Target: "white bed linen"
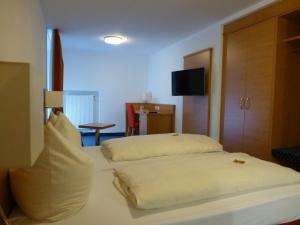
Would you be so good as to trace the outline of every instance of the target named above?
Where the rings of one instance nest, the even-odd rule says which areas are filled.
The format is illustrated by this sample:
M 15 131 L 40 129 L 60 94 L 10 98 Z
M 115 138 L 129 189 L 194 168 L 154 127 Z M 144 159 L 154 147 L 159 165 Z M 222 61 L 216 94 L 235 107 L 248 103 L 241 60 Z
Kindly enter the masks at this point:
M 180 155 L 194 153 L 199 153 L 214 152 L 223 151 L 223 147 L 220 143 L 213 139 L 207 136 L 203 135 L 196 134 L 168 133 L 163 134 L 153 134 L 149 135 L 133 136 L 108 140 L 103 142 L 103 151 L 105 151 L 107 156 L 114 161 L 135 160 L 143 159 L 162 156 Z
M 135 208 L 144 209 L 156 209 L 173 206 L 196 201 L 223 198 L 265 189 L 275 187 L 294 184 L 300 184 L 300 173 L 288 168 L 255 158 L 244 153 L 224 153 L 215 154 L 194 154 L 192 158 L 169 159 L 169 157 L 156 162 L 122 166 L 115 168 L 115 174 L 116 178 L 114 183 L 117 188 L 132 204 Z M 236 163 L 237 159 L 245 163 Z
M 276 224 L 295 220 L 300 218 L 300 184 L 287 186 L 245 194 L 239 196 L 215 200 L 207 202 L 200 202 L 171 208 L 156 210 L 141 210 L 135 209 L 128 205 L 124 197 L 114 188 L 112 183 L 114 178 L 112 169 L 113 165 L 106 160 L 98 148 L 91 148 L 86 151 L 94 158 L 96 167 L 93 187 L 87 205 L 77 214 L 60 222 L 50 223 L 53 225 L 147 225 L 245 225 L 263 225 Z M 16 210 L 12 215 L 13 220 L 19 225 L 29 225 L 33 224 L 42 225 L 42 223 L 37 223 L 29 220 Z

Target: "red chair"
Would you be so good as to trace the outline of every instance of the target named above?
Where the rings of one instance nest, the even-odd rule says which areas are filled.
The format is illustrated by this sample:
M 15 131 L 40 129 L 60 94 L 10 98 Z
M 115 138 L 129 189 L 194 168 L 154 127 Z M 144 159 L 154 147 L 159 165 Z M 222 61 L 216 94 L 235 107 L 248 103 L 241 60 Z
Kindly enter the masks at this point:
M 136 120 L 134 106 L 133 108 L 133 104 L 126 104 L 127 120 L 128 125 L 127 136 L 129 136 L 134 135 L 135 131 L 135 129 L 139 127 L 139 121 Z

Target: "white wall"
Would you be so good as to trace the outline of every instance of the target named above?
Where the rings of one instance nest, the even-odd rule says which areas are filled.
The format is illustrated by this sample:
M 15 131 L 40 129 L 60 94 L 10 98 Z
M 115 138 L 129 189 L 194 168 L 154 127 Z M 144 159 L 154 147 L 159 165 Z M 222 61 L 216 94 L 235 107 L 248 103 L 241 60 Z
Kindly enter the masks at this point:
M 142 96 L 146 89 L 147 83 L 148 59 L 146 56 L 136 55 L 126 55 L 102 53 L 96 51 L 73 49 L 63 49 L 64 63 L 64 90 L 99 91 L 99 118 L 100 122 L 115 123 L 116 127 L 101 131 L 106 133 L 115 132 L 125 132 L 125 102 L 139 102 L 142 100 Z
M 220 53 L 220 39 L 219 35 L 221 31 L 220 25 L 215 25 L 206 29 L 200 33 L 175 45 L 165 49 L 158 53 L 150 57 L 148 84 L 148 89 L 153 92 L 154 100 L 155 102 L 176 104 L 176 129 L 179 133 L 182 129 L 182 97 L 173 97 L 171 94 L 171 72 L 177 70 L 183 69 L 183 56 L 210 47 L 214 48 L 213 49 L 212 87 L 212 113 L 215 114 L 219 109 L 216 96 L 219 96 L 220 88 L 219 81 L 215 79 L 220 79 L 220 77 L 214 75 L 220 73 L 219 69 Z M 212 129 L 212 136 L 215 136 L 216 131 Z M 212 119 L 213 123 L 217 123 L 218 121 Z
M 273 0 L 266 0 L 241 11 L 205 29 L 200 32 L 189 37 L 164 49 L 150 57 L 148 81 L 148 89 L 152 91 L 154 97 L 154 101 L 161 103 L 167 103 L 176 104 L 176 128 L 177 132 L 182 132 L 182 105 L 183 97 L 175 97 L 171 96 L 171 71 L 183 69 L 183 56 L 208 48 L 213 48 L 212 80 L 212 89 L 211 122 L 210 126 L 211 130 L 211 136 L 216 139 L 219 139 L 219 135 L 221 94 L 221 81 L 222 41 L 222 36 L 223 24 L 224 24 L 241 16 L 249 13 L 275 1 Z
M 39 0 L 0 0 L 0 28 L 1 32 L 0 37 L 0 61 L 21 62 L 25 62 L 30 63 L 31 83 L 31 126 L 34 131 L 31 137 L 31 141 L 33 148 L 41 148 L 43 144 L 43 90 L 45 82 L 46 68 L 46 29 L 42 12 Z M 40 152 L 34 152 L 31 158 L 36 158 Z

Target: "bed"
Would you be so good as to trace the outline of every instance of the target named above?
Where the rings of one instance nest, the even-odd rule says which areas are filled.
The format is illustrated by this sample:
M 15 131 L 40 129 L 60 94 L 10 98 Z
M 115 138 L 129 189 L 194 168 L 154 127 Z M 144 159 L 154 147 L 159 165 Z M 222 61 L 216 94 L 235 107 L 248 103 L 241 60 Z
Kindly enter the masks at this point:
M 106 159 L 99 147 L 85 148 L 85 151 L 95 159 L 94 181 L 91 193 L 87 205 L 77 214 L 62 221 L 53 223 L 53 225 L 80 225 L 84 224 L 89 225 L 184 225 L 198 225 L 202 224 L 209 225 L 247 225 L 255 224 L 260 225 L 281 224 L 300 219 L 300 184 L 296 184 L 273 188 L 240 195 L 206 201 L 201 201 L 168 208 L 148 210 L 141 210 L 133 208 L 117 190 L 113 187 L 114 173 L 113 168 L 120 165 L 136 163 L 135 161 L 131 162 L 112 162 Z M 27 218 L 16 208 L 10 218 L 19 225 L 43 224 L 31 221 Z M 144 164 L 152 160 L 160 160 L 160 156 L 153 159 L 143 159 Z M 171 156 L 174 157 L 183 157 L 181 156 Z

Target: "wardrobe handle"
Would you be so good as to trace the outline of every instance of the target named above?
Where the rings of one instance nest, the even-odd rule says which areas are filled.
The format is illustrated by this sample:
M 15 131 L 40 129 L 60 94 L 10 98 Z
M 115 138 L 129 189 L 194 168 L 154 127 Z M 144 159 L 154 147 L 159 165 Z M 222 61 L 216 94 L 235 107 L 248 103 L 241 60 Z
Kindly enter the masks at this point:
M 245 105 L 245 99 L 246 98 L 242 97 L 240 99 L 240 109 L 243 110 Z
M 249 110 L 251 106 L 251 101 L 249 97 L 247 97 L 245 102 L 245 106 L 246 110 Z

